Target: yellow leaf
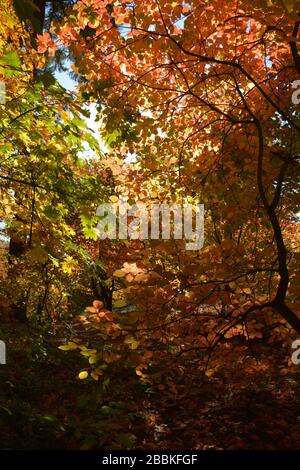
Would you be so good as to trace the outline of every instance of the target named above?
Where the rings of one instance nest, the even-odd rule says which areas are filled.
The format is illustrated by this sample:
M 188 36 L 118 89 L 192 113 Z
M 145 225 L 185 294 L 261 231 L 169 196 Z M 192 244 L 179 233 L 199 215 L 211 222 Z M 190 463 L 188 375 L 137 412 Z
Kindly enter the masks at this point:
M 96 355 L 92 355 L 91 357 L 90 355 L 89 362 L 91 364 L 95 364 L 97 361 L 98 360 Z
M 98 312 L 98 309 L 95 307 L 87 307 L 85 310 L 85 312 L 94 314 Z
M 116 277 L 120 277 L 120 278 L 125 276 L 126 274 L 125 272 L 120 269 L 118 270 L 117 270 L 112 274 Z
M 130 349 L 134 350 L 138 348 L 139 342 L 132 336 L 130 336 L 126 338 L 124 342 L 130 347 Z
M 76 343 L 70 342 L 68 344 L 60 346 L 58 348 L 64 351 L 74 350 L 77 349 L 78 345 Z
M 114 304 L 115 307 L 119 308 L 123 307 L 127 305 L 127 301 L 123 299 L 123 300 L 121 299 L 119 300 L 117 300 Z
M 252 292 L 250 288 L 245 288 L 244 290 L 243 288 L 243 293 L 247 295 L 251 295 Z
M 210 369 L 206 371 L 205 374 L 207 377 L 212 377 L 210 376 L 214 375 L 215 371 L 212 369 Z
M 94 349 L 85 349 L 87 350 L 83 350 L 79 353 L 84 356 L 89 357 L 95 354 L 96 354 L 97 351 Z
M 79 379 L 82 380 L 86 379 L 88 377 L 88 373 L 87 371 L 83 371 L 79 373 L 78 376 Z

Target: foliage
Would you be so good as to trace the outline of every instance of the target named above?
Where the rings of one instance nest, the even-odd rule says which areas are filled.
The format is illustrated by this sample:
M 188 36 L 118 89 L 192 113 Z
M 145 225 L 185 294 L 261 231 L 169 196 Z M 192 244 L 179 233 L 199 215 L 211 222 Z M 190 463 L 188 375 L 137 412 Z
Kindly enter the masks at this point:
M 19 2 L 3 1 L 0 8 L 4 21 L 0 26 L 0 79 L 7 84 L 7 102 L 0 106 L 0 148 L 1 218 L 11 242 L 6 276 L 0 290 L 10 317 L 24 307 L 29 330 L 22 333 L 33 380 L 38 382 L 45 359 L 33 354 L 29 331 L 40 335 L 36 342 L 49 360 L 49 370 L 57 372 L 57 390 L 52 383 L 45 410 L 35 409 L 28 428 L 51 429 L 52 442 L 48 445 L 87 448 L 186 447 L 191 439 L 188 432 L 183 438 L 164 435 L 164 425 L 172 426 L 172 407 L 184 402 L 183 425 L 196 430 L 191 444 L 200 448 L 248 448 L 269 448 L 266 442 L 252 437 L 259 432 L 258 405 L 251 416 L 254 432 L 246 424 L 248 417 L 244 407 L 253 406 L 251 392 L 266 405 L 266 419 L 272 415 L 270 409 L 293 397 L 292 439 L 284 442 L 291 449 L 299 444 L 298 408 L 293 400 L 298 388 L 298 373 L 290 359 L 290 344 L 300 330 L 299 225 L 299 109 L 292 99 L 293 83 L 300 73 L 299 36 L 300 2 L 284 0 L 230 2 L 223 0 L 176 2 L 168 0 L 131 1 L 88 0 L 62 3 L 62 9 L 36 10 L 34 2 L 27 2 L 30 7 L 25 13 Z M 116 202 L 120 196 L 130 204 L 205 204 L 205 243 L 202 250 L 186 250 L 185 240 L 98 240 L 96 208 L 102 202 Z M 71 60 L 72 75 L 78 84 L 76 92 L 67 91 L 55 80 L 53 69 L 64 67 L 64 56 Z M 226 408 L 230 420 L 242 428 L 242 438 L 234 431 L 228 439 L 225 427 L 217 434 L 215 409 Z M 14 413 L 24 423 L 32 412 L 5 397 L 2 406 L 9 426 Z M 91 103 L 96 104 L 99 136 L 93 135 L 86 123 Z M 75 388 L 68 400 L 61 390 L 66 377 Z M 282 423 L 277 413 L 274 422 L 286 430 L 290 408 Z M 63 396 L 64 403 L 53 412 L 55 398 Z M 18 390 L 22 402 L 27 385 L 22 382 Z M 19 369 L 7 379 L 11 383 L 22 374 Z M 272 441 L 275 447 L 281 447 L 277 434 Z M 66 439 L 70 430 L 75 433 L 74 439 Z M 201 407 L 199 422 L 194 418 Z M 210 437 L 203 435 L 207 425 Z

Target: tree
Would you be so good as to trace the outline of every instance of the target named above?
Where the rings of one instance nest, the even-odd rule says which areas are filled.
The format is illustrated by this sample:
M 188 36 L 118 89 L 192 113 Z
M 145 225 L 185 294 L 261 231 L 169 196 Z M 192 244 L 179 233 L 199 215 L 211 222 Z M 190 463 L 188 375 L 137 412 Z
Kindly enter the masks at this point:
M 10 238 L 8 277 L 1 287 L 10 301 L 13 316 L 23 321 L 32 315 L 41 318 L 45 312 L 52 313 L 59 307 L 63 312 L 70 289 L 70 277 L 79 272 L 79 258 L 82 262 L 82 270 L 87 269 L 87 265 L 84 261 L 88 254 L 78 249 L 76 242 L 81 236 L 80 214 L 84 213 L 91 216 L 106 190 L 99 177 L 93 171 L 93 161 L 86 162 L 84 154 L 89 153 L 96 160 L 100 155 L 98 143 L 87 127 L 85 119 L 88 115 L 74 95 L 61 87 L 54 79 L 49 82 L 44 67 L 46 62 L 32 45 L 30 34 L 23 29 L 14 13 L 10 2 L 4 2 L 1 8 L 7 24 L 1 32 L 0 48 L 1 60 L 0 77 L 6 84 L 6 101 L 1 107 L 1 125 L 0 138 L 1 160 L 0 173 L 2 202 L 1 219 L 6 225 L 6 231 Z M 42 73 L 36 74 L 38 68 Z
M 81 89 L 84 97 L 92 97 L 102 103 L 108 131 L 117 130 L 122 137 L 117 140 L 114 150 L 123 154 L 130 150 L 136 153 L 145 178 L 154 173 L 159 172 L 163 199 L 167 190 L 179 194 L 196 195 L 206 203 L 209 226 L 207 240 L 215 233 L 217 243 L 215 250 L 230 250 L 236 256 L 243 251 L 244 267 L 222 263 L 222 276 L 217 279 L 207 270 L 208 281 L 213 289 L 237 280 L 246 286 L 251 275 L 257 280 L 267 298 L 264 302 L 254 302 L 243 313 L 244 317 L 256 310 L 275 309 L 295 330 L 300 331 L 300 321 L 287 296 L 291 275 L 288 261 L 293 257 L 289 240 L 284 240 L 284 226 L 294 219 L 299 196 L 297 181 L 292 176 L 299 173 L 299 151 L 298 147 L 299 113 L 291 99 L 293 81 L 297 78 L 299 57 L 297 47 L 299 20 L 296 2 L 241 1 L 235 4 L 219 0 L 187 3 L 163 1 L 110 3 L 91 0 L 77 3 L 71 15 L 52 29 L 64 45 L 68 46 L 76 58 L 75 70 L 84 80 Z M 258 233 L 255 246 L 249 242 L 249 233 Z M 124 145 L 124 126 L 132 130 Z M 86 27 L 92 28 L 90 36 L 82 33 Z M 222 215 L 223 234 L 217 221 Z M 293 195 L 286 189 L 287 183 L 293 187 Z M 162 185 L 167 171 L 168 185 Z M 250 253 L 255 254 L 250 263 Z M 158 182 L 159 175 L 152 180 Z

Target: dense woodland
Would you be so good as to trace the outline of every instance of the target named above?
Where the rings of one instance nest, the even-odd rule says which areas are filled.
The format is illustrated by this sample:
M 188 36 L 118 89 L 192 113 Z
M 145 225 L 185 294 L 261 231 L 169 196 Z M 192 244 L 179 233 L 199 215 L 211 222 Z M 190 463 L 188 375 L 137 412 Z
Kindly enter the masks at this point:
M 1 227 L 0 340 L 6 342 L 6 364 L 0 365 L 0 448 L 10 449 L 300 449 L 300 368 L 292 359 L 294 341 L 300 338 L 300 136 L 300 2 L 291 0 L 0 0 L 0 82 L 5 85 L 5 99 L 0 106 L 0 215 Z M 129 206 L 149 207 L 153 204 L 204 204 L 204 246 L 197 250 L 186 250 L 185 239 L 101 239 L 97 230 L 97 206 L 121 199 Z M 58 73 L 71 79 L 76 91 L 64 87 L 57 79 Z M 96 132 L 89 126 L 91 109 L 96 109 Z

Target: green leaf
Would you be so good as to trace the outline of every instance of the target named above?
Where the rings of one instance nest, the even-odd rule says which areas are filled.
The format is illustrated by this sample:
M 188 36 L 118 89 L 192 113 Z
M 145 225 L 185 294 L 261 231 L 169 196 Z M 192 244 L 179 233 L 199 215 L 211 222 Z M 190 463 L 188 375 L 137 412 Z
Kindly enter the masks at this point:
M 56 80 L 54 76 L 50 71 L 46 71 L 38 77 L 38 81 L 42 82 L 46 88 L 47 88 L 55 84 L 56 82 Z
M 110 407 L 106 405 L 104 405 L 100 408 L 100 412 L 105 415 L 109 415 L 113 413 L 113 409 Z
M 57 418 L 55 416 L 51 415 L 44 415 L 43 417 L 42 415 L 42 420 L 44 420 L 44 421 L 53 423 L 57 421 Z
M 0 65 L 4 65 L 9 67 L 17 69 L 20 68 L 21 64 L 21 62 L 18 55 L 15 51 L 12 51 L 5 54 L 5 55 L 0 58 Z
M 88 227 L 84 227 L 83 230 L 84 235 L 87 239 L 91 239 L 95 241 L 98 239 L 98 232 L 96 228 Z
M 137 437 L 132 434 L 126 433 L 121 433 L 116 436 L 116 441 L 123 446 L 130 450 L 134 448 L 136 438 Z

